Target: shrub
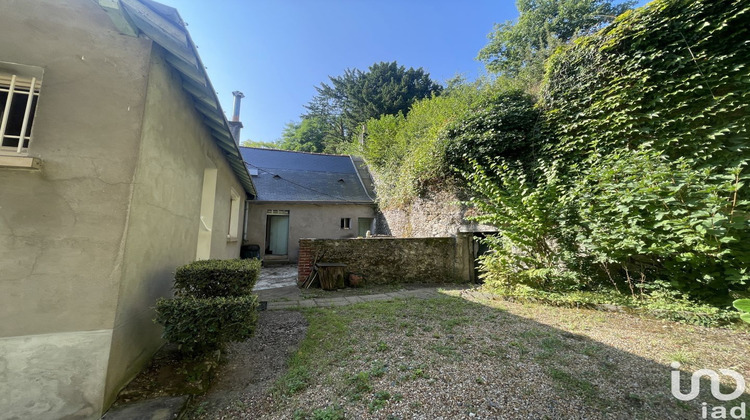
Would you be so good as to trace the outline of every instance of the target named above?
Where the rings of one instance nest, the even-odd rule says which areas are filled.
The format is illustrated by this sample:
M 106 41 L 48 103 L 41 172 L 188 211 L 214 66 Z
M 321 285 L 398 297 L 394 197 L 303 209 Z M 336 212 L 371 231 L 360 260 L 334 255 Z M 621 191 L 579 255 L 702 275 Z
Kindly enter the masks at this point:
M 619 150 L 609 155 L 593 160 L 571 191 L 570 201 L 577 206 L 581 227 L 577 232 L 582 251 L 593 256 L 599 264 L 623 272 L 632 291 L 636 289 L 642 294 L 644 290 L 666 285 L 700 299 L 726 304 L 731 290 L 745 290 L 750 279 L 746 259 L 748 230 L 744 216 L 732 199 L 740 187 L 737 175 L 741 170 L 699 170 L 690 166 L 690 158 L 670 159 L 659 151 L 642 148 L 638 150 Z
M 368 136 L 362 152 L 376 174 L 376 179 L 379 201 L 384 207 L 404 205 L 420 195 L 426 185 L 451 177 L 453 173 L 445 164 L 445 150 L 446 142 L 440 134 L 448 124 L 462 114 L 479 95 L 475 88 L 467 87 L 457 89 L 450 94 L 421 100 L 414 103 L 407 115 L 384 116 L 378 119 L 370 119 L 367 124 Z
M 243 296 L 251 292 L 257 280 L 260 270 L 261 262 L 256 259 L 232 260 L 201 260 L 179 267 L 175 274 L 174 288 L 177 296 L 192 296 L 198 298 Z
M 203 355 L 216 350 L 222 350 L 227 342 L 244 340 L 251 337 L 254 331 L 257 320 L 257 297 L 253 295 L 247 295 L 238 297 L 225 297 L 199 298 L 188 296 L 180 297 L 173 299 L 158 299 L 156 306 L 157 316 L 155 321 L 164 326 L 163 338 L 178 345 L 180 351 L 189 356 Z
M 746 57 L 737 46 L 748 43 L 750 32 L 735 18 L 750 13 L 748 2 L 701 0 L 659 0 L 626 14 L 596 34 L 581 38 L 560 50 L 549 59 L 541 106 L 544 129 L 552 135 L 544 147 L 545 158 L 557 160 L 570 202 L 576 205 L 579 218 L 571 228 L 578 237 L 581 252 L 593 257 L 616 280 L 624 278 L 633 293 L 665 288 L 680 291 L 692 298 L 720 305 L 730 304 L 733 293 L 747 291 L 750 280 L 750 192 L 748 188 L 750 156 L 747 139 L 750 126 L 747 81 L 750 74 Z
M 747 323 L 750 323 L 750 299 L 738 299 L 733 302 L 733 306 L 740 311 L 741 315 L 740 316 L 741 320 Z
M 531 160 L 534 156 L 533 138 L 536 124 L 540 113 L 534 106 L 534 101 L 531 96 L 516 90 L 489 91 L 480 102 L 462 117 L 454 121 L 448 128 L 445 135 L 448 140 L 446 152 L 446 162 L 449 166 L 464 172 L 472 170 L 471 162 L 476 161 L 483 165 L 489 165 L 499 157 L 511 161 Z
M 565 263 L 571 260 L 571 245 L 562 232 L 561 226 L 567 218 L 568 205 L 561 197 L 560 183 L 557 167 L 540 164 L 535 183 L 519 168 L 520 164 L 494 163 L 485 168 L 474 161 L 472 172 L 465 172 L 464 176 L 475 195 L 469 202 L 479 213 L 471 219 L 498 227 L 502 234 L 495 237 L 488 237 L 485 241 L 493 252 L 483 257 L 481 263 L 484 282 L 495 287 L 508 287 L 521 284 L 539 288 L 570 286 L 575 284 L 576 276 Z

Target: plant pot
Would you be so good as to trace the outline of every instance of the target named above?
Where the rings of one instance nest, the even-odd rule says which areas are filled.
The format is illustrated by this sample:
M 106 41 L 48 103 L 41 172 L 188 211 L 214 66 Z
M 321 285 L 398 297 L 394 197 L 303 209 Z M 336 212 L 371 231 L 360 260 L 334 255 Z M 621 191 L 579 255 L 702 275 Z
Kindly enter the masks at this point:
M 350 273 L 348 279 L 349 286 L 352 287 L 356 288 L 364 286 L 364 277 L 361 275 L 353 273 Z

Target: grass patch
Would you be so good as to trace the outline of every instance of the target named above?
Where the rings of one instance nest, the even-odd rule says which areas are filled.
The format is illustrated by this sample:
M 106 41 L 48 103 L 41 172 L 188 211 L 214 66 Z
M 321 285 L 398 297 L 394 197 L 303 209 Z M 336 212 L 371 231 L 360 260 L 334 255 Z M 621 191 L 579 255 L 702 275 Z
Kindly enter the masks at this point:
M 561 369 L 552 367 L 547 370 L 548 376 L 554 381 L 555 385 L 565 391 L 575 393 L 575 394 L 584 398 L 588 402 L 596 400 L 598 391 L 597 387 L 590 382 L 581 378 L 576 377 Z
M 368 406 L 370 412 L 374 412 L 379 410 L 386 406 L 387 401 L 391 399 L 391 394 L 386 391 L 379 391 L 375 393 L 373 398 L 370 402 Z
M 354 376 L 349 379 L 349 386 L 346 394 L 349 399 L 353 401 L 357 401 L 362 399 L 363 394 L 368 393 L 372 390 L 369 372 L 360 372 Z
M 453 333 L 455 328 L 459 326 L 466 325 L 470 324 L 472 320 L 471 318 L 464 316 L 460 316 L 456 317 L 452 317 L 445 320 L 440 320 L 440 325 L 444 332 L 449 333 L 447 334 Z
M 428 346 L 429 349 L 434 352 L 441 356 L 457 361 L 462 360 L 461 356 L 457 351 L 456 347 L 450 345 L 438 343 L 433 343 Z
M 555 306 L 596 308 L 602 305 L 615 305 L 636 312 L 663 319 L 689 324 L 707 327 L 728 326 L 735 328 L 745 329 L 749 328 L 739 321 L 739 312 L 730 307 L 722 308 L 705 304 L 697 303 L 688 299 L 663 293 L 655 293 L 645 296 L 633 296 L 616 292 L 607 288 L 597 291 L 552 291 L 540 290 L 521 285 L 510 288 L 506 287 L 493 287 L 485 284 L 483 289 L 493 294 L 520 301 L 523 303 L 536 302 Z
M 684 365 L 692 365 L 695 360 L 694 356 L 687 352 L 681 350 L 673 352 L 667 354 L 666 357 L 672 361 L 678 362 Z
M 311 371 L 310 366 L 328 366 L 340 359 L 338 355 L 343 352 L 342 357 L 348 352 L 349 347 L 341 344 L 341 339 L 346 333 L 348 325 L 348 319 L 339 316 L 333 311 L 318 309 L 308 309 L 308 319 L 315 319 L 317 322 L 311 322 L 308 328 L 306 339 L 302 342 L 299 349 L 294 353 L 289 362 L 289 367 L 287 371 L 274 385 L 271 393 L 286 396 L 295 394 L 306 388 L 311 377 Z M 327 353 L 331 357 L 324 357 Z
M 303 410 L 298 410 L 294 412 L 293 417 L 294 420 L 344 420 L 345 418 L 344 410 L 341 406 L 335 405 L 337 406 L 330 406 L 314 410 L 313 412 L 309 414 Z

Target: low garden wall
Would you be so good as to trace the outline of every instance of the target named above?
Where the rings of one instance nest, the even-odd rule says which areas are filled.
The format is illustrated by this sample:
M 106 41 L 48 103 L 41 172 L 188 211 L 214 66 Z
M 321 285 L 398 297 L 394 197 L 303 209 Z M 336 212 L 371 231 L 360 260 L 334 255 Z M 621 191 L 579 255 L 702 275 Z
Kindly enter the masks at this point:
M 299 239 L 298 282 L 303 282 L 311 272 L 314 261 L 330 263 L 343 263 L 347 265 L 346 271 L 364 276 L 366 284 L 424 283 L 469 283 L 474 281 L 473 244 L 471 235 L 460 234 L 456 237 L 424 238 L 393 238 L 317 239 Z

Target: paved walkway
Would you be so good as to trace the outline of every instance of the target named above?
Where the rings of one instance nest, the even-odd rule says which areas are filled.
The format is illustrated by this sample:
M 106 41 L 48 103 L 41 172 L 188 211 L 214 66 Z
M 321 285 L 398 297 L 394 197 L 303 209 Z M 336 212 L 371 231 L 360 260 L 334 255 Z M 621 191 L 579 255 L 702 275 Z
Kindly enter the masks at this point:
M 323 307 L 340 306 L 371 301 L 379 301 L 403 298 L 433 298 L 441 295 L 438 289 L 466 289 L 471 285 L 453 286 L 435 285 L 394 291 L 376 294 L 367 294 L 366 289 L 362 289 L 355 295 L 342 296 L 336 292 L 330 292 L 339 295 L 334 297 L 313 297 L 305 296 L 302 290 L 297 287 L 297 265 L 280 265 L 263 267 L 253 292 L 258 295 L 259 301 L 267 303 L 267 310 L 275 310 L 312 307 Z
M 253 290 L 256 294 L 258 291 L 279 288 L 294 286 L 296 287 L 297 281 L 297 265 L 289 264 L 285 265 L 275 265 L 267 266 L 262 268 L 257 282 Z

